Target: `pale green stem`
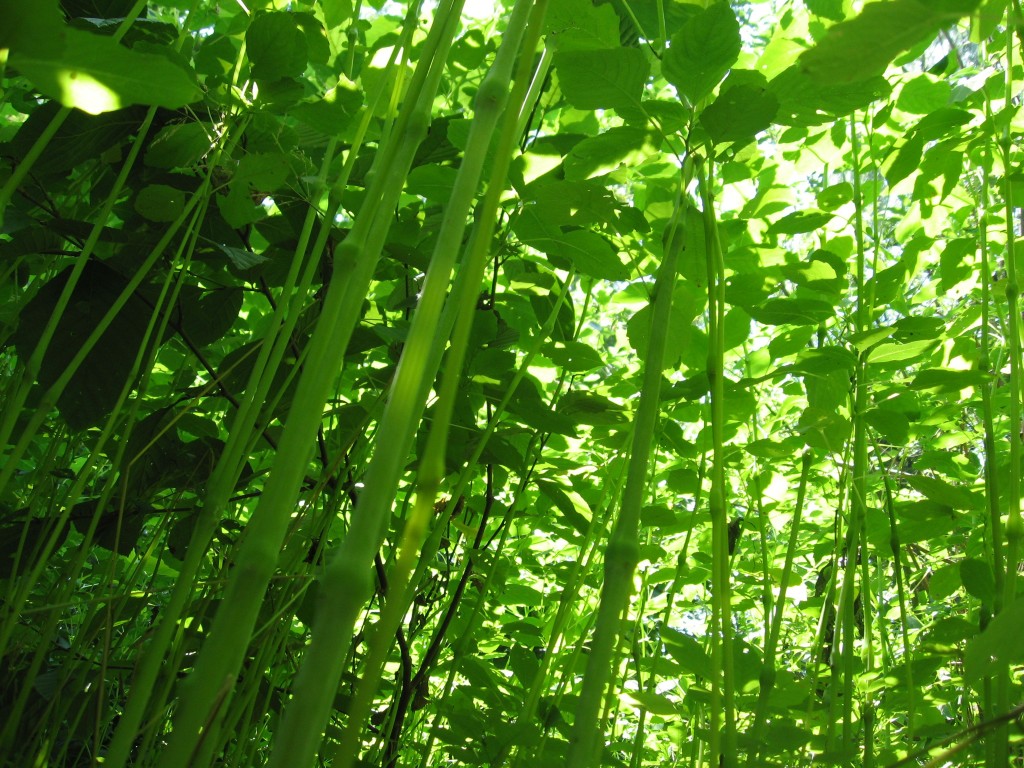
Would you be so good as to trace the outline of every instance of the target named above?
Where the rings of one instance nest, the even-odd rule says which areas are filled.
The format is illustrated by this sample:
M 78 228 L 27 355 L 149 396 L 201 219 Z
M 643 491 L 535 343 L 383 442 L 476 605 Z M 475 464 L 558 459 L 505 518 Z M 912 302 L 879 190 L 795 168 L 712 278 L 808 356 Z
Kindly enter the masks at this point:
M 364 206 L 348 236 L 335 253 L 336 264 L 309 350 L 309 359 L 318 362 L 303 369 L 270 476 L 236 553 L 236 565 L 210 634 L 185 685 L 172 734 L 159 764 L 163 768 L 179 768 L 193 761 L 193 753 L 203 741 L 207 752 L 219 741 L 219 710 L 234 684 L 301 487 L 313 441 L 322 419 L 322 411 L 344 357 L 368 285 L 375 268 L 412 158 L 428 127 L 431 107 L 458 18 L 458 11 L 448 6 L 439 9 L 409 90 L 415 96 L 403 106 L 392 141 L 381 150 Z M 350 586 L 358 592 L 369 592 L 369 573 L 360 573 Z
M 711 427 L 712 436 L 711 489 L 709 495 L 709 506 L 712 528 L 712 605 L 711 758 L 712 764 L 728 768 L 737 764 L 733 660 L 733 628 L 732 624 L 730 558 L 728 548 L 728 520 L 726 498 L 724 430 L 725 426 L 724 393 L 724 290 L 725 282 L 723 256 L 720 242 L 712 188 L 713 178 L 710 171 L 702 167 L 700 177 L 707 260 L 708 322 L 708 350 L 707 373 L 710 385 Z
M 628 472 L 619 513 L 606 549 L 603 586 L 590 653 L 580 693 L 571 737 L 567 764 L 569 768 L 587 768 L 600 761 L 598 753 L 604 741 L 599 718 L 601 705 L 609 679 L 622 619 L 627 609 L 633 589 L 633 575 L 639 559 L 639 539 L 640 515 L 647 485 L 647 475 L 660 408 L 660 391 L 679 253 L 683 240 L 681 221 L 688 203 L 686 189 L 692 169 L 688 163 L 684 168 L 673 218 L 667 226 L 665 253 L 657 274 L 652 301 L 651 326 L 644 366 L 640 401 L 634 423 Z
M 1017 267 L 1015 219 L 1017 211 L 1011 183 L 1004 187 L 1006 252 L 1005 263 L 1007 276 L 1005 289 L 1007 305 L 1005 330 L 1010 367 L 1007 388 L 1009 400 L 1008 416 L 1009 430 L 1009 466 L 1007 490 L 1007 518 L 1005 528 L 1006 552 L 1002 600 L 1002 605 L 1007 606 L 1017 598 L 1021 543 L 1024 538 L 1024 521 L 1021 514 L 1021 485 L 1019 468 L 1021 464 L 1021 388 L 1024 383 L 1021 367 L 1021 336 L 1019 298 L 1020 292 Z M 1005 82 L 1004 104 L 1006 110 L 1010 110 L 1016 97 L 1014 93 L 1013 35 L 1016 27 L 1014 5 L 1011 0 L 1007 7 Z M 1010 709 L 1010 670 L 1002 670 L 995 679 L 995 701 L 997 715 Z M 1009 729 L 1005 724 L 993 732 L 989 738 L 995 742 L 995 761 L 998 768 L 1009 766 Z M 1012 155 L 1014 143 L 1007 120 L 1001 139 L 1004 172 L 1009 173 L 1014 166 Z
M 361 563 L 367 570 L 385 532 L 392 502 L 425 405 L 427 391 L 435 376 L 447 335 L 441 321 L 450 280 L 494 131 L 505 105 L 514 64 L 533 0 L 519 0 L 513 9 L 495 61 L 477 92 L 476 111 L 459 171 L 441 228 L 377 435 L 377 446 L 366 475 L 366 488 L 353 511 L 350 528 L 324 573 L 312 642 L 295 680 L 295 697 L 286 712 L 270 763 L 271 767 L 313 758 L 340 678 L 341 665 L 323 666 L 339 656 L 335 649 L 339 638 L 351 634 L 363 596 L 345 590 L 349 572 Z M 476 297 L 487 254 L 487 247 L 467 266 L 471 276 L 462 283 L 459 318 L 461 338 L 452 340 L 450 368 L 423 458 L 416 504 L 407 524 L 397 564 L 390 580 L 391 594 L 385 606 L 362 679 L 358 685 L 336 760 L 340 767 L 352 765 L 359 753 L 359 734 L 370 708 L 391 641 L 405 612 L 404 593 L 432 513 L 444 466 L 444 445 L 474 311 Z M 331 634 L 319 632 L 320 621 L 330 621 Z

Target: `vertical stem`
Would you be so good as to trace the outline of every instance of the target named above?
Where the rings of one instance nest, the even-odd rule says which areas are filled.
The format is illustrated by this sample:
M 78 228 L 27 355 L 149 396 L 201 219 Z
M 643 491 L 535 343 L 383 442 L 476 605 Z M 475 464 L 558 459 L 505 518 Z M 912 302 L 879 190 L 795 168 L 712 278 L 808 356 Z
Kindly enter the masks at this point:
M 650 335 L 644 365 L 640 401 L 635 419 L 628 471 L 619 514 L 610 536 L 605 555 L 604 579 L 591 649 L 581 689 L 571 736 L 567 764 L 569 768 L 585 768 L 600 762 L 597 755 L 604 738 L 598 715 L 610 675 L 622 619 L 633 590 L 633 575 L 639 559 L 639 525 L 658 416 L 661 381 L 678 259 L 683 240 L 681 224 L 688 203 L 686 190 L 693 166 L 687 162 L 683 170 L 673 218 L 667 226 L 665 254 L 657 273 L 652 304 Z
M 710 385 L 711 428 L 712 434 L 711 490 L 708 498 L 712 529 L 712 679 L 711 702 L 711 764 L 727 767 L 737 765 L 733 647 L 734 633 L 732 624 L 730 560 L 728 540 L 728 518 L 726 506 L 724 431 L 725 425 L 724 390 L 724 285 L 724 261 L 718 231 L 713 192 L 713 159 L 708 159 L 707 168 L 702 167 L 699 181 L 703 203 L 703 216 L 705 232 L 708 303 L 708 346 L 707 373 Z
M 855 620 L 854 611 L 856 574 L 865 524 L 868 464 L 867 443 L 867 425 L 864 416 L 868 408 L 868 389 L 866 377 L 866 353 L 860 352 L 856 361 L 853 398 L 853 441 L 850 504 L 850 516 L 846 540 L 846 559 L 840 596 L 840 612 L 842 623 L 843 697 L 843 717 L 842 740 L 843 753 L 849 760 L 856 752 L 853 731 L 853 717 L 855 665 Z M 855 115 L 850 118 L 850 128 L 854 201 L 856 307 L 855 332 L 859 333 L 867 329 L 870 321 L 872 299 L 866 286 L 866 252 L 864 240 L 863 204 L 860 176 L 860 145 L 857 120 Z M 868 765 L 873 751 L 867 722 L 865 728 L 864 760 Z M 863 610 L 868 611 L 867 580 L 861 578 L 860 593 Z M 870 641 L 865 637 L 865 649 L 870 648 Z M 863 710 L 868 713 L 869 706 Z
M 1006 552 L 1002 599 L 1002 606 L 1010 604 L 1017 596 L 1018 574 L 1021 541 L 1024 537 L 1024 522 L 1021 515 L 1021 490 L 1020 477 L 1021 455 L 1021 388 L 1022 384 L 1019 291 L 1016 253 L 1015 206 L 1011 184 L 1006 183 L 1004 189 L 1005 209 L 1006 263 L 1007 280 L 1006 285 L 1007 315 L 1005 333 L 1009 346 L 1008 352 L 1010 365 L 1008 386 L 1009 406 L 1009 474 L 1007 492 L 1008 511 L 1005 530 Z M 1004 110 L 1010 111 L 1014 103 L 1013 51 L 1014 47 L 1015 7 L 1011 2 L 1007 8 Z M 995 762 L 1001 768 L 1009 764 L 1009 727 L 1005 724 L 993 731 L 990 737 L 995 743 Z M 989 714 L 996 715 L 1008 711 L 1010 704 L 1010 685 L 1009 670 L 1000 673 L 995 683 L 996 712 Z M 1012 167 L 1013 141 L 1008 123 L 1004 125 L 1001 144 L 1004 175 L 1009 174 Z

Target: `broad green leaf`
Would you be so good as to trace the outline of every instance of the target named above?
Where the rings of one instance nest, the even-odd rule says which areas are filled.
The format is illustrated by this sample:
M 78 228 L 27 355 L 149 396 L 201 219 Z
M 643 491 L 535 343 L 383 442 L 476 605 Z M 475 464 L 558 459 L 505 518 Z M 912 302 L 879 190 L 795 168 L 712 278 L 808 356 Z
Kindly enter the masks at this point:
M 228 332 L 238 319 L 243 302 L 243 292 L 241 287 L 237 286 L 206 291 L 192 285 L 184 286 L 179 296 L 176 321 L 180 323 L 179 329 L 192 345 L 203 347 L 218 341 Z
M 686 672 L 699 674 L 706 674 L 710 660 L 702 645 L 694 638 L 687 634 L 673 628 L 662 625 L 660 632 L 661 640 L 670 656 L 678 662 Z
M 55 58 L 59 56 L 62 43 L 62 38 L 67 28 L 57 0 L 36 0 L 30 3 L 19 0 L 0 0 L 0 19 L 4 20 L 0 28 L 0 50 L 7 49 L 14 53 L 20 51 L 33 52 L 37 55 L 49 55 Z
M 557 484 L 549 481 L 540 481 L 537 488 L 553 503 L 567 523 L 581 535 L 587 535 L 591 523 L 590 512 L 583 501 L 577 496 L 570 495 Z
M 614 169 L 631 154 L 642 148 L 647 141 L 647 132 L 640 128 L 631 126 L 617 126 L 596 136 L 585 139 L 574 146 L 564 161 L 565 178 L 569 181 L 582 181 Z
M 246 51 L 252 67 L 252 76 L 258 81 L 273 81 L 301 76 L 306 69 L 308 58 L 308 48 L 305 35 L 296 22 L 294 14 L 281 11 L 261 12 L 254 15 L 246 33 Z
M 995 584 L 991 564 L 975 558 L 966 558 L 959 563 L 961 581 L 966 591 L 972 596 L 981 600 L 983 605 L 991 607 L 995 596 Z
M 290 114 L 307 125 L 328 136 L 338 135 L 342 129 L 349 124 L 363 102 L 363 94 L 350 83 L 340 83 L 314 100 L 298 104 L 289 110 Z
M 766 301 L 760 306 L 753 306 L 745 308 L 755 321 L 767 325 L 781 325 L 788 324 L 795 325 L 818 324 L 834 316 L 836 310 L 830 303 L 815 299 L 787 298 L 774 298 Z
M 930 500 L 940 504 L 947 505 L 955 509 L 978 510 L 984 508 L 984 499 L 960 486 L 955 486 L 938 478 L 921 475 L 915 475 L 907 478 L 906 482 L 913 488 Z
M 958 392 L 966 388 L 982 386 L 984 379 L 979 371 L 966 370 L 925 369 L 917 374 L 910 386 L 914 389 L 932 389 L 947 393 Z
M 542 354 L 562 369 L 572 372 L 584 372 L 603 366 L 605 362 L 598 351 L 592 347 L 577 341 L 567 341 L 559 344 L 549 343 L 542 350 Z
M 539 606 L 544 602 L 544 596 L 534 588 L 524 584 L 517 584 L 513 583 L 504 585 L 501 591 L 499 598 L 502 604 L 507 605 L 516 605 Z
M 974 115 L 964 109 L 946 108 L 933 111 L 921 119 L 915 127 L 915 131 L 926 141 L 933 141 L 956 132 L 963 126 L 969 123 L 974 119 Z
M 906 139 L 885 172 L 886 180 L 891 188 L 900 181 L 906 178 L 917 169 L 920 162 L 924 144 L 924 140 L 921 134 L 914 132 Z
M 671 510 L 664 506 L 645 506 L 641 512 L 641 524 L 645 526 L 664 527 L 670 527 L 678 525 L 679 521 L 675 513 Z
M 701 123 L 715 143 L 749 140 L 770 126 L 778 110 L 778 98 L 767 89 L 767 80 L 757 72 L 744 72 L 745 77 L 738 77 L 740 70 L 735 70 L 728 76 L 716 100 L 704 109 L 700 117 Z
M 63 175 L 68 171 L 95 159 L 115 147 L 135 130 L 141 107 L 92 116 L 78 110 L 72 111 L 62 123 L 54 136 L 46 145 L 46 151 L 32 167 L 32 176 L 47 177 L 54 175 Z M 22 157 L 42 135 L 61 108 L 57 102 L 51 102 L 36 109 L 20 127 L 11 142 L 9 148 L 13 156 Z
M 741 47 L 739 24 L 728 2 L 716 2 L 690 19 L 672 35 L 669 47 L 662 60 L 662 74 L 690 103 L 695 105 L 709 94 L 725 75 L 738 58 Z
M 791 235 L 812 232 L 823 227 L 833 220 L 833 214 L 814 211 L 795 211 L 778 219 L 769 226 L 768 231 L 771 234 Z
M 808 446 L 834 454 L 841 452 L 852 432 L 853 425 L 849 420 L 834 410 L 827 410 L 811 406 L 804 410 L 799 421 L 798 428 Z
M 905 364 L 909 361 L 919 358 L 925 353 L 936 346 L 936 342 L 928 339 L 902 343 L 893 343 L 881 344 L 873 348 L 868 357 L 868 363 L 880 365 Z
M 940 255 L 939 264 L 939 269 L 941 276 L 940 287 L 943 291 L 947 291 L 960 282 L 970 277 L 973 272 L 972 265 L 963 263 L 965 258 L 976 251 L 978 242 L 968 238 L 959 238 L 949 241 Z
M 978 690 L 985 678 L 1003 672 L 1008 664 L 1018 664 L 1024 661 L 1024 643 L 1021 643 L 1021 628 L 1024 624 L 1024 598 L 1018 598 L 1002 608 L 981 634 L 968 641 L 964 657 L 965 679 Z
M 843 21 L 845 18 L 843 7 L 843 0 L 803 0 L 809 11 L 815 15 L 835 21 Z
M 640 107 L 642 91 L 649 75 L 649 63 L 641 50 L 632 48 L 618 48 L 607 50 L 587 50 L 558 52 L 554 57 L 553 62 L 563 94 L 572 106 L 586 110 L 608 108 L 619 109 Z
M 444 203 L 450 198 L 457 175 L 457 170 L 450 167 L 430 164 L 419 166 L 411 170 L 407 177 L 407 189 L 409 193 L 422 196 L 432 201 Z
M 549 4 L 544 20 L 544 31 L 548 46 L 557 51 L 582 50 L 609 50 L 619 47 L 619 19 L 612 5 L 595 5 L 589 0 L 555 0 Z
M 107 328 L 73 376 L 56 405 L 73 429 L 84 429 L 100 423 L 110 412 L 131 375 L 152 311 L 144 300 L 134 294 Z M 37 381 L 42 388 L 49 388 L 61 375 L 126 285 L 123 277 L 98 261 L 90 261 L 83 272 L 43 359 Z M 46 283 L 24 308 L 12 340 L 20 358 L 25 361 L 33 352 L 65 286 L 70 272 L 68 268 Z
M 856 357 L 845 348 L 837 346 L 825 346 L 817 348 L 805 350 L 799 354 L 798 358 L 790 368 L 791 372 L 807 374 L 831 374 L 837 371 L 844 370 L 852 371 L 856 365 Z
M 622 262 L 607 240 L 596 233 L 588 230 L 576 230 L 547 238 L 529 241 L 528 244 L 541 250 L 548 254 L 560 268 L 574 267 L 581 273 L 598 279 L 617 280 L 627 279 L 629 273 L 628 268 Z
M 680 707 L 666 697 L 650 691 L 642 691 L 638 690 L 624 692 L 627 699 L 632 701 L 634 705 L 654 715 L 666 717 L 679 717 Z
M 319 0 L 318 4 L 323 14 L 325 25 L 328 30 L 333 30 L 352 20 L 353 9 L 350 0 Z
M 882 74 L 897 55 L 937 34 L 943 25 L 955 21 L 972 10 L 978 1 L 959 3 L 959 7 L 920 0 L 885 0 L 866 4 L 858 16 L 830 27 L 824 38 L 814 47 L 800 56 L 800 63 L 811 75 L 822 82 L 842 84 L 866 80 Z
M 774 93 L 779 102 L 779 108 L 775 121 L 787 125 L 819 125 L 867 107 L 875 101 L 886 97 L 891 89 L 887 81 L 880 76 L 856 82 L 821 81 L 811 76 L 798 65 L 794 65 L 777 75 L 769 84 L 769 90 Z
M 668 342 L 664 363 L 665 369 L 677 367 L 679 359 L 686 351 L 698 345 L 699 329 L 693 328 L 693 320 L 698 310 L 691 286 L 682 280 L 676 282 L 668 330 Z M 651 309 L 649 304 L 635 312 L 627 322 L 626 329 L 628 340 L 640 359 L 646 359 L 650 331 Z
M 156 222 L 172 222 L 184 211 L 186 199 L 186 193 L 178 189 L 162 184 L 154 184 L 142 188 L 136 197 L 134 204 L 135 210 L 146 219 Z
M 854 191 L 852 185 L 847 182 L 842 182 L 829 186 L 818 193 L 816 199 L 819 208 L 825 211 L 832 211 L 853 200 Z
M 904 445 L 909 437 L 909 428 L 910 422 L 906 415 L 899 411 L 882 408 L 873 408 L 866 412 L 864 417 L 868 424 L 886 440 L 895 445 Z
M 195 164 L 210 150 L 215 140 L 210 125 L 199 122 L 167 124 L 153 139 L 145 153 L 144 162 L 147 166 L 162 169 L 186 168 Z
M 559 401 L 556 410 L 579 424 L 604 425 L 623 423 L 627 420 L 627 415 L 624 407 L 596 393 L 579 391 L 574 391 L 565 394 Z
M 922 74 L 906 83 L 902 88 L 896 102 L 897 106 L 904 111 L 914 114 L 926 115 L 938 109 L 945 107 L 949 102 L 952 90 L 950 84 L 944 80 L 939 80 L 927 74 Z
M 50 47 L 40 49 L 12 50 L 8 64 L 31 80 L 40 91 L 68 107 L 75 107 L 91 114 L 107 112 L 138 104 L 175 109 L 202 98 L 202 93 L 192 74 L 165 56 L 154 53 L 140 53 L 118 44 L 111 38 L 67 27 L 61 34 L 64 44 L 57 53 Z

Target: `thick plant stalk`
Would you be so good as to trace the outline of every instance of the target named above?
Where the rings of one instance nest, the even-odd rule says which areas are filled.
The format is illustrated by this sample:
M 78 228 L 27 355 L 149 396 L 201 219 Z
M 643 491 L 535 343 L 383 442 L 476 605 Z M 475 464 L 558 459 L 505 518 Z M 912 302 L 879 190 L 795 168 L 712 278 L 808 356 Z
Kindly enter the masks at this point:
M 294 698 L 286 713 L 270 763 L 272 767 L 310 762 L 316 753 L 342 671 L 343 657 L 336 651 L 338 640 L 351 637 L 357 616 L 369 594 L 369 567 L 382 542 L 395 493 L 426 402 L 427 390 L 434 379 L 447 336 L 440 321 L 451 277 L 493 134 L 506 102 L 513 69 L 530 10 L 532 0 L 519 0 L 514 8 L 494 63 L 477 92 L 476 111 L 465 151 L 399 364 L 377 435 L 377 447 L 367 471 L 364 490 L 354 508 L 350 528 L 323 575 L 312 641 L 296 677 Z M 382 630 L 376 633 L 362 683 L 345 734 L 345 748 L 338 756 L 340 766 L 351 765 L 358 753 L 358 736 L 395 630 L 404 613 L 402 599 L 433 505 L 444 467 L 443 446 L 445 431 L 433 431 L 424 456 L 417 501 L 401 549 L 391 595 L 381 619 Z M 465 332 L 452 346 L 453 366 L 449 373 L 458 380 L 475 302 L 461 306 L 460 319 Z M 479 273 L 463 282 L 464 294 L 473 299 L 487 250 L 468 269 Z M 451 411 L 456 394 L 452 388 L 440 403 Z M 435 429 L 446 421 L 446 414 L 435 415 Z M 365 582 L 362 590 L 351 585 Z
M 858 562 L 865 533 L 868 462 L 867 443 L 867 425 L 864 416 L 869 407 L 867 377 L 866 352 L 858 354 L 855 370 L 853 401 L 853 440 L 849 522 L 846 539 L 845 564 L 839 602 L 842 637 L 843 686 L 842 693 L 842 754 L 849 756 L 856 753 L 853 728 L 853 711 L 855 691 L 855 638 L 854 595 Z M 863 211 L 860 181 L 859 153 L 860 149 L 857 121 L 850 120 L 851 153 L 853 158 L 854 215 L 856 303 L 855 332 L 864 332 L 869 326 L 872 301 L 866 283 L 866 259 L 863 230 Z M 873 758 L 869 723 L 865 722 L 864 760 L 869 763 Z M 868 610 L 867 585 L 862 577 L 860 586 L 863 609 Z M 865 652 L 871 646 L 865 637 Z
M 710 728 L 711 764 L 729 767 L 736 764 L 737 756 L 734 691 L 730 561 L 727 526 L 724 435 L 725 421 L 724 398 L 724 288 L 725 284 L 723 256 L 718 231 L 710 172 L 702 167 L 699 181 L 702 199 L 706 247 L 708 305 L 708 351 L 707 372 L 710 384 L 711 425 L 712 437 L 711 488 L 709 496 L 709 506 L 712 528 L 712 664 Z
M 143 718 L 162 664 L 177 627 L 179 617 L 194 589 L 193 581 L 200 568 L 210 541 L 243 466 L 262 406 L 267 400 L 281 362 L 290 347 L 291 336 L 300 316 L 340 206 L 340 194 L 332 193 L 317 236 L 307 259 L 306 254 L 312 229 L 317 219 L 317 208 L 311 205 L 298 239 L 292 261 L 281 294 L 291 299 L 278 302 L 261 346 L 242 400 L 229 429 L 229 438 L 209 480 L 206 497 L 170 599 L 161 612 L 161 621 L 147 647 L 134 678 L 132 692 L 116 729 L 106 758 L 109 765 L 122 768 Z M 343 189 L 347 183 L 372 114 L 372 109 L 367 109 L 352 143 L 347 161 L 334 185 L 334 189 Z M 314 192 L 325 189 L 338 142 L 333 136 L 328 142 Z M 298 275 L 305 258 L 305 273 Z M 376 94 L 375 101 L 382 97 L 384 90 Z M 392 55 L 391 66 L 398 51 L 397 47 Z
M 1008 391 L 1009 467 L 1007 489 L 1008 510 L 1005 531 L 1005 558 L 1002 588 L 1002 607 L 1009 605 L 1017 598 L 1021 544 L 1024 539 L 1024 520 L 1021 513 L 1021 484 L 1019 468 L 1021 461 L 1021 388 L 1024 383 L 1021 355 L 1020 290 L 1017 264 L 1015 222 L 1016 211 L 1012 185 L 1007 183 L 1004 190 L 1006 251 L 1005 262 L 1007 278 L 1005 290 L 1007 306 L 1004 334 L 1008 341 L 1009 370 Z M 1014 33 L 1019 17 L 1019 5 L 1011 1 L 1007 6 L 1005 82 L 1005 102 L 1007 110 L 1015 100 L 1013 66 Z M 993 731 L 990 739 L 994 741 L 995 763 L 1000 768 L 1009 764 L 1009 728 L 1005 723 Z M 1010 670 L 1000 672 L 994 682 L 996 715 L 1010 710 Z M 1009 125 L 1005 125 L 1001 139 L 1004 172 L 1009 173 L 1014 164 L 1012 153 L 1014 147 Z
M 599 712 L 611 671 L 622 620 L 633 590 L 633 575 L 639 560 L 639 540 L 640 514 L 647 484 L 647 473 L 655 443 L 655 435 L 660 407 L 660 391 L 678 259 L 683 240 L 681 224 L 688 202 L 686 190 L 692 170 L 692 163 L 684 165 L 674 216 L 667 226 L 665 252 L 655 280 L 649 340 L 644 365 L 640 401 L 634 423 L 628 470 L 619 513 L 606 546 L 603 586 L 590 653 L 576 711 L 570 743 L 567 765 L 571 768 L 586 768 L 599 763 L 598 753 L 603 741 L 603 728 L 599 720 Z
M 428 127 L 433 99 L 456 28 L 460 3 L 440 8 L 409 89 L 412 100 L 399 116 L 391 142 L 381 150 L 364 206 L 348 236 L 335 253 L 336 266 L 310 346 L 309 359 L 318 363 L 304 368 L 270 476 L 238 550 L 235 569 L 210 634 L 185 685 L 170 741 L 158 764 L 163 768 L 182 768 L 188 764 L 205 765 L 206 761 L 193 755 L 201 745 L 208 756 L 217 741 L 222 706 L 236 679 L 306 471 L 307 459 L 321 420 L 323 409 L 358 318 L 362 300 L 374 270 L 411 160 Z

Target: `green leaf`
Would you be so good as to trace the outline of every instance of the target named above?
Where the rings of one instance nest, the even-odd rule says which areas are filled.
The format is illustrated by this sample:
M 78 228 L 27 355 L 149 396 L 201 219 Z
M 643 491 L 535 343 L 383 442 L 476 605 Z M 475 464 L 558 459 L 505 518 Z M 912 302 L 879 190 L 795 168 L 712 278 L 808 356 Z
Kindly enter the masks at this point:
M 1024 598 L 1018 598 L 1002 608 L 998 615 L 993 618 L 981 634 L 968 641 L 964 656 L 965 678 L 974 688 L 980 690 L 981 683 L 986 678 L 1004 671 L 1008 664 L 1018 664 L 1024 660 L 1024 643 L 1021 643 L 1021 628 L 1024 624 Z
M 768 229 L 769 234 L 793 235 L 812 232 L 823 227 L 833 220 L 833 214 L 814 211 L 796 211 L 782 217 L 771 224 Z
M 882 408 L 875 408 L 865 412 L 865 419 L 870 426 L 884 438 L 894 445 L 905 445 L 909 437 L 909 428 L 910 422 L 906 415 L 898 411 Z
M 238 286 L 205 291 L 195 286 L 184 286 L 179 296 L 178 307 L 180 330 L 193 345 L 203 347 L 220 340 L 232 327 L 238 319 L 243 302 L 243 289 Z
M 252 67 L 252 78 L 261 81 L 274 81 L 284 78 L 300 77 L 306 69 L 308 57 L 308 47 L 304 33 L 299 27 L 292 13 L 280 11 L 261 11 L 254 16 L 246 32 L 246 51 Z
M 971 11 L 978 2 L 959 4 L 968 10 L 943 7 L 939 4 L 919 0 L 885 0 L 866 4 L 858 17 L 833 25 L 818 45 L 801 55 L 800 62 L 806 71 L 821 82 L 842 84 L 866 80 L 884 73 L 889 64 L 898 54 L 932 38 L 944 25 Z
M 982 386 L 984 380 L 982 375 L 979 371 L 967 370 L 925 369 L 917 374 L 910 386 L 914 389 L 931 389 L 946 393 L 959 392 L 963 389 Z
M 419 195 L 436 202 L 445 202 L 450 198 L 458 173 L 456 169 L 450 167 L 430 164 L 419 166 L 411 170 L 407 177 L 407 191 L 412 194 Z
M 193 74 L 164 56 L 156 53 L 140 53 L 120 45 L 111 38 L 67 27 L 60 33 L 64 43 L 57 52 L 51 47 L 10 52 L 9 65 L 31 80 L 41 92 L 68 107 L 78 108 L 90 114 L 99 114 L 137 104 L 176 109 L 201 98 L 202 94 Z
M 811 13 L 817 16 L 835 21 L 842 21 L 846 18 L 843 9 L 843 0 L 804 0 L 804 4 Z
M 728 2 L 717 2 L 690 18 L 671 38 L 670 45 L 662 60 L 662 74 L 690 103 L 695 105 L 709 94 L 725 75 L 738 58 L 741 47 L 739 24 Z
M 769 84 L 769 90 L 775 94 L 779 102 L 779 108 L 775 122 L 790 125 L 818 125 L 849 114 L 857 110 L 865 108 L 875 101 L 886 97 L 891 89 L 887 81 L 880 76 L 850 83 L 818 80 L 807 73 L 797 64 L 778 74 Z
M 528 244 L 545 252 L 551 257 L 556 265 L 562 268 L 574 267 L 581 273 L 598 279 L 623 280 L 629 276 L 629 271 L 607 241 L 597 233 L 587 230 L 576 230 L 557 236 L 529 241 Z
M 642 148 L 647 141 L 647 132 L 641 128 L 630 126 L 617 126 L 596 136 L 585 139 L 574 146 L 564 161 L 565 177 L 567 181 L 585 180 L 615 168 L 632 153 Z
M 995 584 L 991 566 L 987 562 L 974 558 L 966 558 L 959 563 L 961 581 L 967 593 L 981 601 L 983 605 L 991 607 L 995 596 Z
M 961 487 L 952 485 L 938 478 L 921 475 L 915 475 L 908 478 L 906 482 L 913 488 L 930 500 L 956 509 L 973 510 L 981 510 L 984 506 L 984 498 Z
M 924 144 L 924 140 L 921 134 L 915 132 L 906 138 L 889 167 L 885 172 L 886 180 L 890 187 L 894 186 L 900 181 L 906 178 L 917 169 L 920 163 Z
M 595 51 L 591 50 L 567 51 L 556 53 L 553 62 L 563 94 L 568 102 L 574 107 L 585 110 L 606 108 L 619 109 L 640 107 L 642 91 L 649 75 L 649 63 L 641 50 L 633 48 L 615 48 L 617 49 Z
M 667 626 L 662 625 L 660 633 L 661 640 L 669 654 L 686 672 L 706 675 L 709 668 L 710 659 L 701 644 L 691 636 Z
M 868 363 L 878 365 L 894 365 L 901 366 L 920 357 L 938 344 L 931 338 L 903 343 L 894 343 L 880 344 L 872 350 L 868 357 Z
M 136 197 L 134 204 L 135 210 L 146 219 L 156 222 L 170 222 L 176 220 L 185 207 L 187 193 L 164 184 L 154 184 L 142 188 Z
M 654 692 L 637 690 L 624 692 L 626 696 L 639 708 L 645 710 L 651 714 L 666 717 L 679 717 L 681 707 L 664 696 Z
M 744 72 L 745 77 L 739 78 L 740 70 L 734 70 L 726 80 L 717 98 L 701 113 L 700 121 L 715 143 L 749 140 L 770 126 L 778 110 L 778 98 L 767 89 L 767 80 L 757 72 Z
M 777 298 L 767 300 L 760 306 L 753 306 L 745 308 L 755 321 L 767 325 L 816 325 L 834 316 L 835 312 L 834 308 L 830 303 L 815 299 L 787 298 Z
M 552 343 L 547 344 L 542 350 L 542 354 L 562 369 L 572 372 L 586 372 L 604 366 L 605 362 L 597 350 L 581 342 L 569 340 L 558 344 Z
M 947 105 L 951 96 L 952 89 L 949 83 L 944 80 L 939 80 L 928 74 L 922 74 L 906 83 L 902 88 L 896 103 L 899 109 L 914 114 L 926 115 Z
M 829 186 L 817 194 L 816 199 L 819 208 L 825 211 L 832 211 L 853 200 L 854 189 L 852 185 L 847 182 L 842 182 Z
M 547 44 L 555 51 L 616 49 L 619 45 L 619 20 L 612 5 L 595 5 L 589 0 L 552 0 L 545 15 L 544 32 Z
M 580 391 L 574 391 L 565 394 L 558 402 L 557 412 L 570 418 L 575 422 L 580 424 L 605 425 L 624 423 L 627 419 L 626 411 L 623 406 L 595 393 Z
M 169 124 L 159 131 L 147 148 L 144 159 L 145 166 L 166 170 L 191 167 L 210 151 L 214 141 L 214 137 L 210 126 L 199 122 Z
M 57 404 L 63 416 L 74 429 L 83 429 L 100 423 L 110 412 L 131 375 L 152 311 L 145 301 L 133 295 L 113 320 L 72 377 Z M 45 355 L 37 379 L 39 387 L 49 388 L 61 375 L 126 285 L 124 278 L 100 262 L 90 261 L 83 271 Z M 23 309 L 13 342 L 20 358 L 25 361 L 34 352 L 44 329 L 54 312 L 72 269 L 68 268 L 46 283 Z

